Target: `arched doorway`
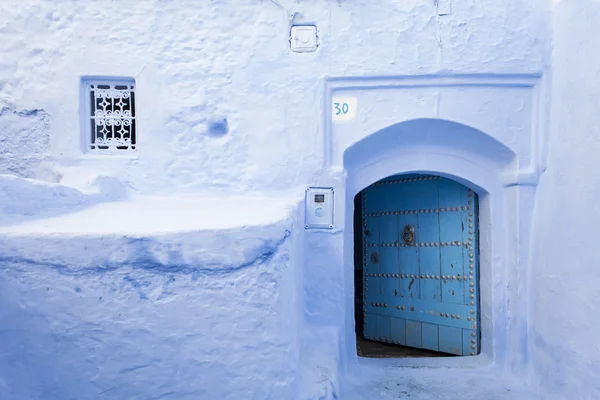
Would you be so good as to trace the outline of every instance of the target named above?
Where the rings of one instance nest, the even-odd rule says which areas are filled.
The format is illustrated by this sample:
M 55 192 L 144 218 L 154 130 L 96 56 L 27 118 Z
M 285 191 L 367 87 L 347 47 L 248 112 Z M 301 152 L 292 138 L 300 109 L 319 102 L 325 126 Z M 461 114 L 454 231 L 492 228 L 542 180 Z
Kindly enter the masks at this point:
M 418 361 L 408 354 L 393 365 L 446 365 L 471 365 L 489 361 L 500 362 L 507 354 L 507 329 L 514 331 L 507 314 L 510 291 L 499 289 L 508 287 L 507 277 L 515 259 L 508 256 L 514 252 L 513 246 L 515 231 L 513 220 L 508 217 L 519 203 L 512 186 L 505 183 L 518 163 L 515 154 L 503 145 L 487 135 L 470 127 L 450 121 L 420 119 L 408 121 L 385 128 L 368 136 L 346 149 L 343 156 L 343 164 L 345 172 L 345 207 L 344 258 L 346 296 L 346 312 L 343 354 L 352 365 L 360 359 L 357 349 L 356 310 L 363 311 L 356 303 L 356 242 L 362 244 L 361 239 L 355 239 L 353 227 L 354 209 L 362 207 L 355 197 L 375 183 L 388 179 L 399 179 L 401 174 L 432 175 L 442 177 L 473 191 L 473 196 L 477 196 L 480 232 L 478 239 L 479 257 L 478 279 L 474 288 L 477 293 L 476 330 L 474 356 L 440 357 L 439 348 L 434 357 L 419 357 Z
M 401 174 L 382 179 L 360 191 L 355 198 L 354 232 L 355 250 L 355 311 L 357 350 L 358 356 L 375 357 L 471 356 L 480 352 L 479 304 L 478 197 L 475 192 L 454 180 L 431 174 Z

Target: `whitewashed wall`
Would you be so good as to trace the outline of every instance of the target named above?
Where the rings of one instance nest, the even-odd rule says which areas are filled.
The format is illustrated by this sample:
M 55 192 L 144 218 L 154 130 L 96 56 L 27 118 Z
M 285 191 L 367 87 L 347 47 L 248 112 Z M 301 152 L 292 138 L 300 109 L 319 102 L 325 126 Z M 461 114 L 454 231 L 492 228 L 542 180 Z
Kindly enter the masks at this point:
M 596 60 L 600 50 L 600 43 L 589 38 L 599 33 L 600 5 L 593 1 L 555 1 L 553 17 L 554 43 L 552 76 L 553 86 L 551 95 L 552 105 L 548 168 L 542 177 L 536 197 L 534 212 L 534 242 L 532 262 L 535 268 L 531 277 L 532 296 L 530 316 L 533 328 L 532 339 L 536 381 L 551 392 L 560 394 L 561 398 L 593 399 L 600 398 L 600 348 L 598 341 L 599 320 L 597 313 L 600 296 L 600 257 L 597 250 L 600 210 L 597 203 L 600 193 L 600 172 L 598 165 L 600 146 L 600 127 L 597 122 L 600 87 L 600 66 Z
M 1 127 L 13 112 L 30 113 L 34 110 L 48 114 L 48 126 L 39 132 L 39 140 L 47 145 L 35 146 L 34 153 L 48 152 L 58 164 L 54 167 L 63 177 L 63 183 L 78 184 L 87 174 L 76 167 L 89 166 L 89 174 L 114 173 L 144 193 L 194 192 L 208 190 L 239 191 L 288 188 L 312 180 L 321 165 L 322 145 L 323 77 L 332 76 L 397 75 L 449 72 L 472 73 L 538 72 L 548 63 L 548 18 L 545 0 L 513 1 L 453 1 L 451 15 L 439 17 L 433 0 L 386 1 L 280 0 L 286 11 L 272 2 L 232 0 L 216 1 L 48 1 L 3 1 L 0 5 L 0 89 L 0 109 L 9 108 L 0 117 Z M 130 76 L 137 80 L 139 150 L 135 158 L 99 160 L 81 155 L 79 116 L 79 78 L 86 75 Z M 288 40 L 291 18 L 294 23 L 315 23 L 322 43 L 316 53 L 300 54 L 290 52 Z M 208 124 L 226 118 L 230 132 L 223 136 L 210 134 Z M 12 136 L 17 128 L 10 125 L 1 134 Z M 20 154 L 32 152 L 15 145 L 11 150 Z M 38 123 L 30 117 L 32 128 Z M 43 175 L 58 178 L 58 173 Z
M 53 206 L 67 214 L 70 202 L 80 209 L 104 200 L 122 199 L 124 186 L 138 195 L 210 193 L 212 195 L 298 190 L 309 183 L 330 184 L 346 190 L 340 170 L 326 170 L 326 80 L 328 77 L 364 78 L 432 75 L 435 79 L 458 74 L 540 76 L 546 90 L 539 102 L 552 101 L 552 112 L 532 121 L 550 139 L 537 146 L 540 152 L 518 160 L 547 166 L 537 190 L 509 192 L 509 205 L 520 204 L 520 216 L 534 217 L 531 226 L 512 220 L 514 232 L 525 232 L 532 246 L 519 250 L 531 267 L 521 282 L 506 289 L 509 304 L 513 299 L 525 299 L 527 306 L 517 314 L 502 310 L 511 319 L 529 319 L 503 343 L 510 347 L 495 350 L 520 356 L 503 365 L 511 374 L 531 380 L 537 392 L 547 397 L 597 399 L 600 356 L 595 340 L 598 324 L 594 316 L 599 277 L 595 252 L 598 69 L 594 62 L 598 46 L 593 39 L 600 19 L 600 8 L 593 1 L 505 0 L 453 1 L 450 15 L 438 16 L 435 0 L 373 1 L 313 0 L 314 1 L 0 1 L 0 173 L 58 183 L 33 190 L 23 181 L 2 178 L 0 224 L 49 215 L 44 206 Z M 121 396 L 170 394 L 179 398 L 196 398 L 204 389 L 208 395 L 236 399 L 236 391 L 247 391 L 249 398 L 290 396 L 300 390 L 300 398 L 336 398 L 341 393 L 348 396 L 348 383 L 339 381 L 344 375 L 348 343 L 343 343 L 344 284 L 341 262 L 345 244 L 341 232 L 302 235 L 284 218 L 279 226 L 293 230 L 295 251 L 288 244 L 265 264 L 267 276 L 255 269 L 240 284 L 234 273 L 208 284 L 240 286 L 230 292 L 239 301 L 253 280 L 287 290 L 282 306 L 275 315 L 262 310 L 256 316 L 280 327 L 284 314 L 294 331 L 290 334 L 270 329 L 264 338 L 285 350 L 260 358 L 255 350 L 234 352 L 225 343 L 238 335 L 216 337 L 206 327 L 197 326 L 178 315 L 181 330 L 199 329 L 204 339 L 217 337 L 203 352 L 191 352 L 212 362 L 235 353 L 234 370 L 238 366 L 258 375 L 263 363 L 287 370 L 264 387 L 240 377 L 229 389 L 210 388 L 209 376 L 189 392 L 177 384 L 177 373 L 153 385 L 139 385 L 165 366 L 151 365 L 149 373 L 117 360 L 109 365 L 122 384 Z M 132 260 L 121 263 L 122 271 L 106 276 L 107 287 L 102 288 L 103 277 L 81 277 L 85 285 L 57 272 L 52 260 L 68 245 L 55 245 L 57 254 L 40 259 L 35 245 L 19 254 L 39 261 L 34 267 L 22 259 L 4 259 L 1 269 L 5 304 L 2 322 L 23 320 L 36 327 L 67 301 L 74 317 L 60 320 L 67 325 L 86 315 L 75 302 L 88 293 L 93 296 L 121 280 Z M 139 148 L 134 156 L 102 157 L 82 153 L 80 139 L 80 76 L 100 75 L 133 77 L 136 80 Z M 59 383 L 73 380 L 60 373 L 45 376 L 35 366 L 51 365 L 54 356 L 62 354 L 53 339 L 55 332 L 43 326 L 25 340 L 10 334 L 28 328 L 26 322 L 6 330 L 0 392 L 5 398 L 39 398 L 39 393 L 54 387 L 48 398 L 80 397 L 84 391 L 91 398 L 110 388 L 103 386 L 110 372 L 89 385 L 80 382 L 67 390 Z M 291 23 L 318 25 L 320 45 L 316 53 L 292 54 L 287 40 Z M 195 303 L 208 302 L 208 295 L 196 293 L 202 286 L 184 277 L 172 306 L 188 307 L 183 298 Z M 155 272 L 135 271 L 156 288 L 169 281 L 167 256 Z M 18 346 L 41 340 L 55 352 L 32 346 L 29 361 L 16 369 Z M 132 285 L 121 284 L 118 290 L 124 302 L 103 307 L 138 307 Z M 161 303 L 151 296 L 141 324 L 157 323 L 171 318 L 151 311 Z M 54 280 L 62 295 L 51 295 L 51 304 L 41 304 L 42 281 Z M 181 368 L 185 375 L 194 371 L 183 354 L 174 353 L 166 369 Z M 414 377 L 414 382 L 433 384 L 462 378 L 443 373 L 444 376 Z M 202 315 L 208 321 L 217 324 L 227 309 L 226 296 L 218 296 L 220 313 Z M 87 197 L 74 190 L 105 182 L 99 196 Z M 474 113 L 473 104 L 466 95 L 453 105 L 453 110 Z M 94 329 L 83 325 L 74 333 L 83 350 L 95 347 L 81 342 Z M 382 115 L 382 110 L 372 109 L 383 129 L 384 121 L 408 120 L 410 116 Z M 59 361 L 70 364 L 88 357 L 76 349 Z M 494 120 L 492 126 L 500 133 L 514 128 L 511 120 Z M 228 133 L 210 132 L 211 122 L 227 119 Z M 391 368 L 385 373 L 391 383 L 411 374 Z M 232 377 L 227 369 L 203 368 L 205 375 Z M 202 252 L 217 257 L 223 249 L 207 241 Z M 367 398 L 386 398 L 379 386 L 372 392 L 358 388 Z M 454 386 L 477 394 L 473 386 L 481 376 Z M 282 234 L 266 229 L 260 234 L 275 244 Z M 504 144 L 529 150 L 519 135 Z M 5 254 L 21 242 L 1 241 L 0 250 Z M 38 192 L 45 200 L 25 207 L 28 198 Z M 34 389 L 27 385 L 27 376 L 44 377 Z M 252 263 L 252 254 L 222 264 Z M 281 307 L 276 289 L 266 307 Z M 248 232 L 227 233 L 234 244 Z M 156 344 L 169 334 L 166 330 L 156 329 Z M 410 386 L 412 391 L 425 392 L 432 386 Z M 246 315 L 241 320 L 250 327 L 253 320 Z M 118 341 L 103 349 L 105 357 Z M 396 103 L 385 107 L 402 113 Z M 422 106 L 423 98 L 415 95 L 414 102 Z M 361 138 L 374 132 L 355 132 Z M 219 327 L 236 325 L 222 320 Z M 369 107 L 376 107 L 376 92 Z M 66 265 L 82 256 L 74 254 Z

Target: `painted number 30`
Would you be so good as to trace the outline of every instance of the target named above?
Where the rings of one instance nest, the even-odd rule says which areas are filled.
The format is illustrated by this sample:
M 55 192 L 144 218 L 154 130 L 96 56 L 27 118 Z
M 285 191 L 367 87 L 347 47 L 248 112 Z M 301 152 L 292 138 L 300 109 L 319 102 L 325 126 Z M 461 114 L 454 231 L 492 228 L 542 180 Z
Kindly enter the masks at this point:
M 347 114 L 349 110 L 349 106 L 348 103 L 336 103 L 338 102 L 334 103 L 335 109 L 335 115 L 343 115 Z

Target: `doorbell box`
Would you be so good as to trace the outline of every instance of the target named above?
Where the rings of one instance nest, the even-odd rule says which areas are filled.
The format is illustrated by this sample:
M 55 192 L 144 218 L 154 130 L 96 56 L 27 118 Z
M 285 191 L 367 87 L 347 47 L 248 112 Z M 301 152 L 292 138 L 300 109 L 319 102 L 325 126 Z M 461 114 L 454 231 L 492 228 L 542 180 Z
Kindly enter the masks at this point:
M 334 192 L 332 187 L 310 187 L 306 189 L 305 208 L 305 229 L 333 229 L 333 208 Z

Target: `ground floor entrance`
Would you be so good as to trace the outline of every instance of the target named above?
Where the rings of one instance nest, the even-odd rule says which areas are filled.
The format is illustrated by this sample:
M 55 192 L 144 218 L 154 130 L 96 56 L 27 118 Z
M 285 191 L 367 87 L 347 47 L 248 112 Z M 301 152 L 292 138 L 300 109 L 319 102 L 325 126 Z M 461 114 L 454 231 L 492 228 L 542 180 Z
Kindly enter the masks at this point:
M 357 351 L 359 355 L 375 357 L 458 356 L 478 355 L 480 350 L 479 304 L 478 197 L 472 190 L 454 180 L 432 175 L 411 174 L 391 176 L 375 183 L 361 191 L 355 198 L 354 232 L 355 248 L 355 296 Z

